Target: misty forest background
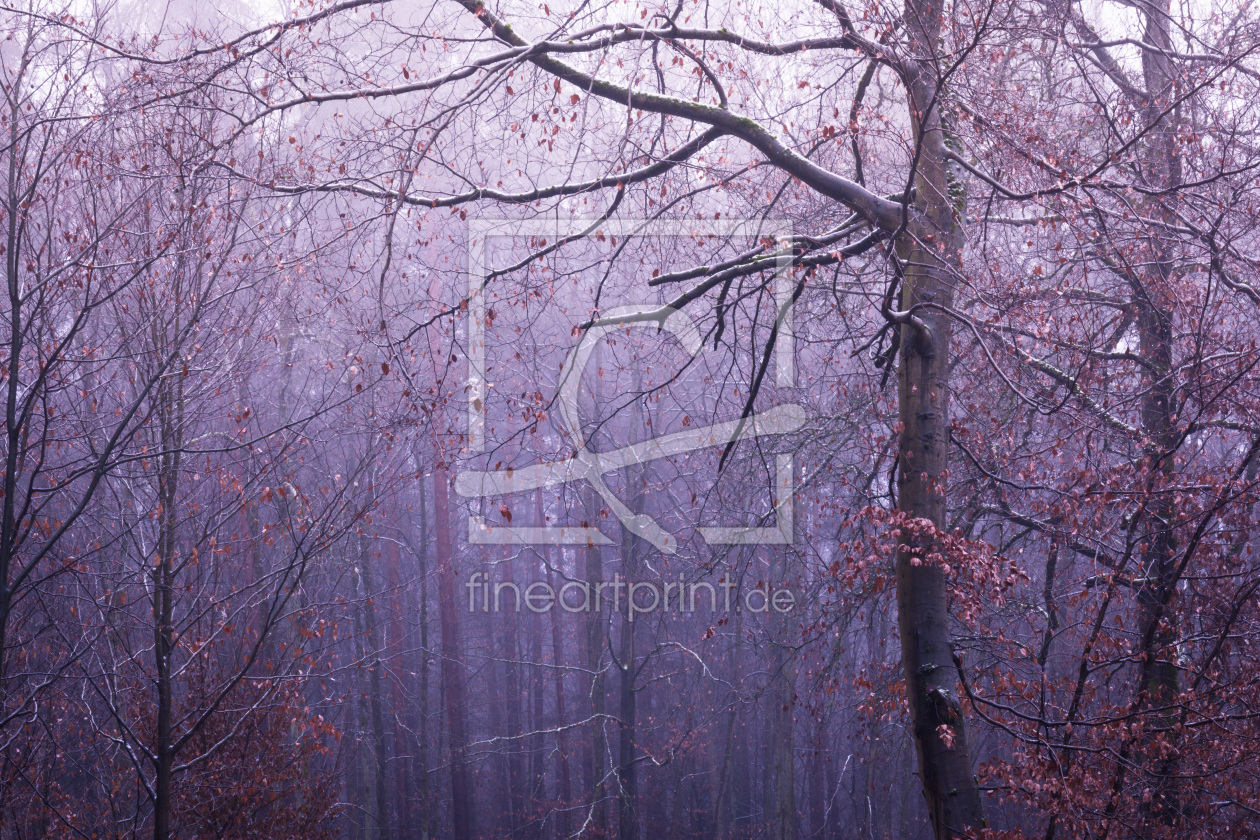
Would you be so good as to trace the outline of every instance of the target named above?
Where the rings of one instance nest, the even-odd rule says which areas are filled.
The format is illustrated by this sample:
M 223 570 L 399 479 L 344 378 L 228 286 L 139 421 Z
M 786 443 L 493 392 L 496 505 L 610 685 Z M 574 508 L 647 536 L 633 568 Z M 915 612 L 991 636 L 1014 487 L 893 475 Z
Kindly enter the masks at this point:
M 1260 15 L 1248 0 L 390 0 L 170 3 L 21 0 L 0 6 L 0 400 L 4 416 L 0 530 L 0 840 L 43 838 L 456 838 L 1254 838 L 1260 835 L 1260 282 Z M 608 495 L 677 536 L 676 554 L 632 534 L 592 483 L 579 481 L 486 498 L 461 495 L 458 475 L 569 459 L 580 445 L 556 398 L 569 349 L 593 326 L 602 332 L 577 386 L 580 435 L 599 452 L 796 403 L 806 410 L 803 428 L 624 467 L 606 474 Z M 518 584 L 644 580 L 792 589 L 794 610 L 665 612 L 469 610 L 468 577 Z M 513 544 L 504 534 L 533 527 L 599 528 L 574 544 Z M 792 541 L 748 546 L 703 539 L 699 527 L 768 529 Z M 676 308 L 696 325 L 703 350 L 692 357 L 662 322 Z M 600 321 L 626 304 L 660 308 L 640 320 Z

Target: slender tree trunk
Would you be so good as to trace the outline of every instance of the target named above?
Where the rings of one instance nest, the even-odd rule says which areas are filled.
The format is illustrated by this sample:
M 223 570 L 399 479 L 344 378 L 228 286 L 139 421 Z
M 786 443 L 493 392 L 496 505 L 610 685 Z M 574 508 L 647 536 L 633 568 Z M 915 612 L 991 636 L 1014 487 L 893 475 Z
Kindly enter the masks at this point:
M 464 714 L 464 670 L 459 646 L 456 607 L 457 574 L 454 565 L 450 532 L 449 477 L 445 468 L 435 471 L 433 478 L 434 489 L 435 529 L 438 569 L 439 607 L 443 663 L 442 672 L 442 690 L 448 730 L 452 799 L 452 837 L 456 840 L 470 840 L 472 833 L 472 816 L 470 808 L 470 790 L 465 751 L 466 741 Z
M 619 733 L 617 779 L 618 840 L 638 840 L 638 824 L 635 756 L 637 731 L 637 691 L 635 685 L 638 671 L 636 626 L 627 596 L 626 612 L 621 619 L 620 650 L 618 658 L 619 672 Z M 639 539 L 623 528 L 621 533 L 622 577 L 629 581 L 636 581 L 640 577 L 638 559 Z M 636 487 L 632 496 L 632 508 L 636 514 L 643 512 L 643 493 Z M 634 484 L 641 483 L 640 470 L 631 469 L 627 479 Z
M 545 674 L 543 664 L 543 638 L 546 631 L 544 615 L 535 612 L 530 618 L 530 730 L 532 734 L 528 741 L 529 757 L 529 837 L 541 837 L 544 822 L 537 804 L 545 799 L 546 749 L 544 733 L 545 725 Z M 540 527 L 545 523 L 541 489 L 535 491 L 535 521 Z M 538 557 L 543 561 L 549 585 L 551 583 L 550 566 L 550 550 L 546 545 L 538 547 Z M 534 571 L 538 568 L 535 562 Z
M 18 535 L 17 504 L 23 423 L 19 406 L 22 377 L 22 355 L 24 351 L 23 298 L 21 280 L 21 199 L 19 183 L 21 172 L 18 157 L 20 122 L 20 102 L 25 88 L 20 79 L 13 83 L 8 97 L 9 111 L 8 169 L 5 208 L 7 219 L 5 264 L 9 311 L 7 374 L 5 384 L 5 452 L 4 495 L 0 502 L 0 704 L 7 699 L 5 676 L 5 652 L 7 648 L 7 626 L 12 605 L 11 570 Z M 0 712 L 7 710 L 4 705 L 0 705 Z
M 373 740 L 374 787 L 376 812 L 377 836 L 382 840 L 392 837 L 388 764 L 388 741 L 386 732 L 383 690 L 383 644 L 376 609 L 377 600 L 371 572 L 372 560 L 372 544 L 366 535 L 362 535 L 360 558 L 366 638 L 366 655 L 370 661 L 369 686 L 369 708 Z
M 545 797 L 545 785 L 546 763 L 544 730 L 545 726 L 545 715 L 543 653 L 544 620 L 542 614 L 533 614 L 529 619 L 531 628 L 530 637 L 530 730 L 532 734 L 528 740 L 529 762 L 527 807 L 528 827 L 527 836 L 536 838 L 541 836 L 543 824 L 537 803 Z
M 414 774 L 417 780 L 416 799 L 419 805 L 419 812 L 416 816 L 420 839 L 424 840 L 435 835 L 432 801 L 429 780 L 428 755 L 428 724 L 430 664 L 428 606 L 428 570 L 429 532 L 427 505 L 427 489 L 422 478 L 418 502 L 420 523 L 419 546 L 417 557 L 419 584 L 418 606 L 419 626 L 419 684 L 417 700 L 408 711 L 410 723 L 416 742 L 416 757 Z
M 387 578 L 389 595 L 385 602 L 389 605 L 387 640 L 387 661 L 393 665 L 388 672 L 391 716 L 389 728 L 392 732 L 388 753 L 394 762 L 391 803 L 393 824 L 397 825 L 397 836 L 401 839 L 417 837 L 418 822 L 415 818 L 414 795 L 414 729 L 408 725 L 407 704 L 404 681 L 397 669 L 406 667 L 406 646 L 411 634 L 404 629 L 403 612 L 410 599 L 404 595 L 399 540 L 386 540 Z M 391 519 L 399 528 L 403 527 L 400 511 L 394 506 Z
M 772 701 L 770 720 L 773 797 L 770 807 L 770 835 L 773 840 L 796 840 L 798 834 L 797 811 L 795 792 L 795 724 L 794 720 L 796 661 L 794 649 L 800 638 L 799 623 L 794 612 L 783 614 L 775 612 L 770 615 L 775 633 L 772 642 Z M 789 565 L 790 548 L 777 549 L 770 577 L 774 587 L 790 583 Z
M 154 754 L 155 771 L 154 840 L 167 840 L 171 835 L 172 779 L 174 761 L 173 748 L 173 726 L 171 656 L 173 648 L 171 628 L 172 612 L 171 581 L 172 576 L 169 558 L 161 558 L 154 574 L 155 579 L 162 579 L 154 593 L 155 607 L 155 681 L 157 692 L 156 739 Z
M 639 831 L 636 766 L 635 760 L 637 731 L 637 690 L 635 685 L 638 675 L 636 625 L 630 593 L 627 593 L 626 611 L 621 619 L 619 693 L 619 716 L 620 722 L 617 777 L 618 783 L 618 840 L 637 840 Z M 622 526 L 620 533 L 621 572 L 625 581 L 638 581 L 641 576 L 640 554 L 644 542 Z M 650 479 L 650 470 L 645 464 L 625 470 L 631 508 L 636 515 L 645 511 L 647 483 Z M 629 428 L 638 429 L 642 421 L 641 403 L 637 399 L 631 403 L 628 419 Z M 638 393 L 641 389 L 640 371 L 632 369 L 631 393 Z
M 524 763 L 520 736 L 523 732 L 522 683 L 521 677 L 519 631 L 520 613 L 515 611 L 517 604 L 508 609 L 505 602 L 501 615 L 503 623 L 505 691 L 502 696 L 506 702 L 506 729 L 512 740 L 508 740 L 506 761 L 509 807 L 507 824 L 513 835 L 522 828 L 524 812 Z M 514 561 L 510 554 L 503 559 L 504 582 L 515 584 Z
M 154 840 L 167 840 L 171 835 L 172 789 L 175 754 L 173 707 L 174 601 L 178 517 L 176 511 L 181 462 L 184 410 L 183 378 L 167 378 L 158 387 L 156 397 L 160 442 L 158 485 L 159 523 L 156 564 L 152 573 L 155 671 L 157 706 L 154 755 L 155 773 L 154 794 Z M 155 346 L 165 346 L 159 336 L 155 336 Z
M 593 809 L 589 827 L 582 835 L 586 837 L 603 838 L 607 832 L 607 819 L 603 788 L 604 762 L 607 745 L 603 717 L 605 705 L 605 685 L 603 661 L 606 621 L 602 609 L 592 609 L 586 614 L 585 631 L 585 656 L 589 679 L 587 690 L 587 708 L 590 721 L 589 737 L 584 741 L 583 756 L 586 769 L 586 787 Z M 593 596 L 604 579 L 600 548 L 591 545 L 585 551 L 585 578 Z M 592 491 L 587 494 L 584 505 L 588 522 L 593 526 L 598 520 L 599 507 Z
M 749 705 L 742 701 L 732 709 L 732 730 L 733 736 L 731 782 L 731 814 L 732 836 L 737 837 L 749 836 L 752 796 L 752 759 Z M 736 611 L 731 621 L 732 633 L 732 672 L 736 680 L 735 685 L 741 685 L 745 671 L 743 612 Z
M 552 659 L 554 667 L 554 682 L 557 726 L 558 780 L 558 808 L 556 816 L 557 836 L 567 838 L 570 833 L 569 809 L 572 805 L 572 785 L 568 738 L 565 728 L 568 724 L 565 685 L 565 662 L 563 637 L 557 614 L 558 610 L 552 609 L 551 614 Z M 554 576 L 550 568 L 547 569 L 547 580 L 555 592 Z
M 371 721 L 370 702 L 357 690 L 354 695 L 356 728 L 353 741 L 352 776 L 355 780 L 350 801 L 356 823 L 356 829 L 362 840 L 373 840 L 372 826 L 376 824 L 372 814 L 374 774 L 368 771 L 368 756 L 366 743 Z M 370 653 L 366 635 L 363 604 L 354 604 L 353 616 L 355 656 L 358 661 L 366 661 Z M 361 587 L 361 580 L 355 580 L 356 587 Z M 376 840 L 381 840 L 377 831 Z
M 826 732 L 825 718 L 820 713 L 815 732 L 815 739 L 810 756 L 809 779 L 809 828 L 811 837 L 822 838 L 825 834 L 825 766 L 827 758 L 823 748 L 825 742 Z
M 637 673 L 635 622 L 624 620 L 622 624 L 620 646 L 619 705 L 620 731 L 618 755 L 619 763 L 617 772 L 618 788 L 618 840 L 637 840 L 638 832 L 635 762 L 636 714 L 636 690 L 634 685 Z
M 711 836 L 713 840 L 724 840 L 732 836 L 731 817 L 732 808 L 731 785 L 733 754 L 735 741 L 736 707 L 733 702 L 726 715 L 727 720 L 724 728 L 724 737 L 719 741 L 711 745 L 711 752 L 714 756 L 714 774 L 715 782 L 714 805 Z

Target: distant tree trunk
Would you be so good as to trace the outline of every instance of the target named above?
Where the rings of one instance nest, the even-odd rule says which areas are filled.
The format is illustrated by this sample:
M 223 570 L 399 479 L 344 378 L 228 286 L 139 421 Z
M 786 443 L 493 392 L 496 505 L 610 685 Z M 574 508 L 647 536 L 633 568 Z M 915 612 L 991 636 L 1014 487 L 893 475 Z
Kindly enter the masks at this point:
M 447 720 L 452 798 L 452 837 L 456 840 L 470 840 L 472 832 L 469 783 L 465 752 L 466 742 L 464 715 L 464 671 L 459 647 L 456 608 L 456 571 L 454 567 L 450 532 L 449 477 L 445 468 L 435 471 L 433 478 L 434 489 L 435 531 L 438 567 L 438 593 L 443 655 L 442 682 L 443 703 Z
M 177 544 L 177 506 L 184 424 L 184 397 L 182 377 L 167 378 L 158 386 L 155 401 L 160 437 L 158 484 L 158 533 L 155 564 L 152 574 L 152 611 L 154 635 L 155 681 L 157 704 L 154 756 L 154 840 L 167 840 L 171 836 L 172 786 L 175 756 L 173 711 L 172 659 L 175 649 L 174 624 L 174 592 Z
M 637 675 L 635 622 L 624 619 L 621 630 L 620 649 L 619 710 L 620 724 L 618 780 L 618 840 L 637 840 L 638 826 L 636 807 L 635 745 L 636 731 L 636 690 L 634 685 Z
M 545 752 L 545 716 L 543 650 L 544 621 L 542 614 L 533 614 L 530 618 L 530 704 L 530 736 L 528 743 L 529 761 L 527 811 L 529 837 L 541 837 L 542 823 L 536 804 L 545 792 L 546 759 Z
M 390 689 L 390 727 L 392 735 L 389 753 L 394 763 L 393 785 L 391 803 L 393 824 L 397 825 L 397 834 L 400 839 L 415 837 L 418 823 L 415 817 L 414 799 L 415 729 L 408 725 L 407 702 L 402 674 L 406 671 L 406 644 L 411 634 L 406 631 L 403 616 L 409 600 L 404 593 L 399 542 L 393 538 L 385 541 L 389 614 L 387 636 L 387 661 L 393 665 L 387 673 Z M 399 528 L 403 527 L 399 510 L 394 506 L 390 520 Z
M 420 482 L 419 507 L 420 532 L 417 556 L 419 584 L 418 606 L 419 626 L 419 685 L 417 701 L 408 709 L 411 728 L 415 734 L 416 746 L 416 765 L 415 772 L 418 788 L 416 796 L 420 809 L 417 819 L 420 839 L 424 840 L 435 835 L 434 817 L 429 780 L 428 757 L 428 738 L 427 713 L 429 708 L 430 646 L 428 614 L 428 556 L 430 536 L 427 507 L 427 489 L 422 477 Z
M 771 669 L 769 680 L 766 684 L 761 704 L 763 708 L 764 722 L 760 733 L 759 756 L 761 773 L 758 795 L 759 793 L 760 818 L 755 822 L 765 826 L 768 832 L 772 828 L 775 809 L 774 794 L 775 744 L 777 719 L 776 706 L 778 698 L 778 692 L 773 682 L 778 679 L 776 673 Z M 775 660 L 771 659 L 766 666 L 773 669 Z
M 372 827 L 375 823 L 372 812 L 374 805 L 373 791 L 375 775 L 368 770 L 369 756 L 365 742 L 371 725 L 370 700 L 366 699 L 363 692 L 356 690 L 354 695 L 355 726 L 352 757 L 352 778 L 356 781 L 352 787 L 350 800 L 356 832 L 364 840 L 373 840 Z M 365 627 L 364 605 L 356 602 L 352 610 L 354 650 L 356 661 L 365 662 L 370 654 Z M 356 575 L 354 582 L 355 588 L 362 589 L 361 575 Z
M 735 734 L 734 730 L 737 716 L 737 708 L 733 701 L 726 715 L 726 723 L 721 728 L 725 735 L 710 747 L 714 758 L 714 808 L 711 837 L 715 840 L 725 840 L 732 836 L 732 826 L 731 813 L 732 809 L 731 782 Z
M 621 621 L 619 664 L 619 716 L 620 722 L 617 777 L 618 783 L 618 840 L 638 840 L 637 785 L 635 761 L 637 729 L 637 691 L 635 683 L 638 676 L 636 626 L 627 596 L 626 614 Z M 629 581 L 637 581 L 640 577 L 639 563 L 640 539 L 622 527 L 621 531 L 622 577 Z M 632 492 L 632 510 L 636 513 L 643 513 L 642 470 L 628 470 L 628 482 L 639 485 Z
M 797 840 L 797 814 L 795 794 L 795 748 L 793 707 L 796 666 L 794 655 L 788 647 L 791 641 L 779 639 L 774 643 L 773 670 L 774 684 L 770 693 L 772 697 L 771 720 L 771 752 L 773 787 L 773 798 L 770 804 L 770 837 L 774 840 Z
M 681 840 L 689 835 L 685 827 L 685 797 L 683 781 L 685 777 L 683 761 L 679 760 L 674 777 L 673 793 L 671 807 L 671 813 L 669 824 L 671 829 L 670 836 L 671 840 Z
M 392 838 L 388 765 L 388 741 L 386 733 L 383 691 L 383 646 L 376 609 L 376 598 L 371 571 L 373 550 L 371 541 L 366 534 L 361 534 L 360 564 L 363 595 L 363 608 L 366 636 L 366 654 L 369 661 L 369 707 L 373 738 L 374 790 L 375 796 L 377 835 L 381 840 Z
M 865 785 L 858 782 L 857 771 L 863 765 L 850 754 L 842 765 L 833 760 L 826 764 L 826 787 L 827 795 L 823 836 L 828 840 L 837 840 L 845 836 L 841 829 L 841 811 L 838 793 L 844 781 L 845 768 L 852 762 L 850 792 L 864 791 Z M 851 792 L 850 800 L 854 810 L 849 816 L 851 829 L 858 838 L 869 838 L 866 800 Z
M 545 671 L 543 665 L 543 636 L 546 631 L 544 617 L 541 613 L 534 613 L 530 618 L 530 730 L 532 734 L 528 741 L 529 761 L 529 837 L 542 837 L 543 819 L 535 803 L 545 798 L 546 748 L 543 731 L 546 727 L 545 718 Z M 535 492 L 535 521 L 540 527 L 545 523 L 541 488 Z M 538 556 L 544 563 L 550 584 L 550 552 L 548 546 L 538 546 Z M 532 582 L 531 574 L 527 579 L 527 583 Z M 535 562 L 533 572 L 538 570 Z
M 558 609 L 551 611 L 551 631 L 557 728 L 558 778 L 558 809 L 556 815 L 556 834 L 563 839 L 570 835 L 569 809 L 572 805 L 572 785 L 567 733 L 565 729 L 568 723 L 566 704 L 565 677 L 565 663 L 563 637 L 557 615 Z M 555 591 L 554 576 L 549 566 L 546 579 Z
M 637 690 L 635 685 L 638 675 L 636 627 L 631 594 L 627 592 L 626 612 L 621 620 L 619 667 L 619 716 L 620 722 L 617 777 L 618 783 L 618 840 L 638 840 L 639 822 L 637 808 L 637 784 L 635 759 L 637 731 Z M 643 549 L 643 541 L 623 526 L 620 531 L 621 574 L 626 581 L 638 581 L 641 577 L 640 553 Z M 631 510 L 636 514 L 642 514 L 645 510 L 647 484 L 650 471 L 645 464 L 625 470 Z M 629 428 L 639 428 L 642 421 L 642 407 L 639 399 L 631 402 L 627 420 Z M 640 372 L 632 369 L 631 393 L 638 393 L 641 389 Z
M 348 840 L 366 840 L 363 826 L 361 754 L 361 749 L 357 736 L 345 740 L 349 754 L 345 784 L 346 800 L 350 807 L 345 810 Z M 351 719 L 357 721 L 362 717 L 359 713 L 361 702 L 356 693 L 352 700 L 354 714 Z
M 741 702 L 732 711 L 732 722 L 733 732 L 731 782 L 731 823 L 733 837 L 747 837 L 752 793 L 752 763 L 753 753 L 750 747 L 750 736 L 748 714 L 749 705 Z M 736 611 L 731 621 L 732 635 L 732 647 L 731 658 L 736 686 L 740 685 L 744 674 L 743 621 L 741 612 Z
M 816 727 L 813 748 L 810 753 L 810 763 L 808 783 L 809 787 L 809 823 L 810 837 L 822 839 L 825 835 L 825 766 L 827 758 L 824 748 L 826 733 L 825 717 L 820 712 Z
M 736 813 L 736 804 L 744 804 L 748 795 L 746 768 L 739 765 L 745 760 L 737 749 L 743 740 L 737 733 L 740 717 L 740 696 L 732 690 L 728 696 L 729 707 L 726 713 L 725 736 L 713 748 L 717 756 L 717 777 L 712 832 L 713 840 L 726 840 L 736 835 L 739 829 Z M 731 641 L 727 657 L 727 665 L 734 686 L 740 686 L 741 663 L 740 656 L 740 640 L 742 632 L 742 624 L 738 611 L 731 619 Z
M 506 702 L 506 729 L 511 740 L 507 741 L 507 755 L 506 760 L 509 804 L 508 827 L 514 836 L 522 828 L 524 813 L 524 764 L 520 736 L 523 732 L 522 686 L 520 663 L 519 625 L 520 615 L 516 610 L 517 603 L 508 609 L 505 602 L 501 615 L 503 622 L 505 689 L 503 696 Z M 510 553 L 503 561 L 504 582 L 515 584 L 514 560 Z
M 586 613 L 586 667 L 590 676 L 587 692 L 587 708 L 590 721 L 590 735 L 584 742 L 583 755 L 586 772 L 586 788 L 593 809 L 588 827 L 582 836 L 597 838 L 605 837 L 607 832 L 607 818 L 603 789 L 604 762 L 607 746 L 604 723 L 605 683 L 603 668 L 603 658 L 606 622 L 602 609 L 592 609 Z M 598 547 L 589 544 L 585 553 L 585 578 L 593 594 L 604 580 L 601 553 Z M 586 496 L 584 506 L 588 525 L 595 527 L 598 521 L 599 507 L 592 490 Z

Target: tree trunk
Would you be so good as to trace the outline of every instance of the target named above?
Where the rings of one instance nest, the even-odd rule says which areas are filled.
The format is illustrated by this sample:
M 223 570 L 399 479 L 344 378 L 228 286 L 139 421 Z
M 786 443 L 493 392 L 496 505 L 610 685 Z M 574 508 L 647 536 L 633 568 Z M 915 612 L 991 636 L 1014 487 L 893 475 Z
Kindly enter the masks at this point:
M 447 722 L 452 796 L 452 837 L 456 840 L 470 840 L 472 832 L 469 781 L 465 753 L 466 740 L 464 716 L 464 670 L 459 647 L 456 611 L 456 571 L 454 566 L 450 533 L 449 478 L 445 468 L 434 472 L 435 541 L 437 550 L 439 602 L 443 664 L 442 671 L 442 693 Z
M 388 752 L 394 763 L 391 804 L 393 824 L 397 825 L 397 835 L 400 839 L 415 837 L 417 824 L 413 805 L 415 749 L 414 744 L 414 728 L 410 726 L 405 710 L 408 706 L 402 674 L 406 672 L 406 648 L 411 634 L 405 627 L 403 615 L 410 599 L 406 597 L 402 578 L 400 544 L 398 540 L 386 540 L 387 575 L 389 614 L 388 619 L 386 660 L 394 665 L 385 673 L 389 680 L 391 744 Z M 390 520 L 400 528 L 404 527 L 400 511 L 394 506 Z
M 952 307 L 956 282 L 961 273 L 963 192 L 950 170 L 935 59 L 945 12 L 943 0 L 907 0 L 905 17 L 912 50 L 906 63 L 912 127 L 918 136 L 918 166 L 906 231 L 899 236 L 895 248 L 902 279 L 898 404 L 900 427 L 897 482 L 898 510 L 910 520 L 926 520 L 936 529 L 946 530 L 946 496 L 950 419 L 951 320 L 944 310 Z M 897 599 L 902 659 L 922 787 L 937 840 L 972 834 L 985 823 L 961 712 L 948 613 L 948 582 L 939 564 L 927 562 L 933 537 L 923 532 L 898 547 L 896 562 Z
M 623 620 L 620 641 L 619 710 L 620 724 L 617 777 L 618 781 L 618 840 L 637 840 L 638 830 L 636 807 L 635 745 L 636 731 L 636 690 L 634 685 L 637 673 L 635 625 L 633 621 Z
M 825 802 L 826 794 L 825 765 L 827 758 L 823 748 L 825 742 L 826 724 L 825 718 L 820 712 L 815 732 L 815 741 L 810 755 L 809 780 L 809 821 L 810 837 L 823 838 L 825 834 Z
M 506 730 L 511 739 L 506 742 L 506 756 L 509 808 L 507 824 L 513 836 L 521 830 L 524 814 L 524 757 L 522 753 L 522 742 L 519 738 L 523 732 L 523 697 L 520 662 L 519 626 L 520 614 L 516 611 L 519 601 L 507 608 L 505 599 L 504 608 L 500 614 L 503 621 L 505 688 L 503 696 L 506 702 Z M 514 560 L 510 554 L 503 561 L 504 582 L 515 584 Z M 511 590 L 505 590 L 505 597 Z
M 602 610 L 592 609 L 586 613 L 586 666 L 591 677 L 587 690 L 590 737 L 584 742 L 583 756 L 586 767 L 586 786 L 592 809 L 589 828 L 581 836 L 597 838 L 605 837 L 607 832 L 607 819 L 603 788 L 604 762 L 607 745 L 603 718 L 605 699 L 605 681 L 603 669 L 603 656 L 606 622 Z M 585 578 L 593 593 L 598 591 L 597 586 L 604 581 L 601 553 L 598 547 L 589 544 L 585 553 Z M 593 527 L 598 522 L 599 507 L 592 490 L 584 499 L 587 522 Z
M 154 755 L 154 840 L 167 840 L 171 835 L 172 788 L 175 744 L 173 714 L 172 658 L 174 654 L 174 590 L 177 542 L 177 521 L 176 507 L 182 448 L 183 420 L 183 378 L 166 379 L 157 387 L 156 412 L 160 434 L 158 486 L 158 530 L 156 563 L 152 573 L 153 599 L 155 682 L 158 703 L 157 707 Z
M 570 833 L 569 809 L 572 805 L 572 792 L 571 769 L 568 751 L 568 740 L 565 728 L 568 724 L 566 704 L 563 637 L 557 615 L 558 609 L 552 609 L 550 622 L 552 639 L 557 730 L 558 776 L 558 807 L 556 815 L 556 829 L 558 837 L 567 838 Z M 550 568 L 547 569 L 547 580 L 555 592 L 554 576 Z
M 1149 706 L 1171 706 L 1180 691 L 1180 676 L 1177 660 L 1178 627 L 1172 604 L 1179 580 L 1175 533 L 1176 506 L 1167 486 L 1173 479 L 1179 436 L 1174 412 L 1173 319 L 1178 302 L 1173 279 L 1176 255 L 1168 236 L 1158 227 L 1148 238 L 1141 258 L 1142 272 L 1131 278 L 1145 380 L 1140 413 L 1143 432 L 1154 442 L 1159 454 L 1153 461 L 1148 486 L 1153 493 L 1145 518 L 1149 524 L 1141 557 L 1141 583 L 1137 588 L 1139 637 L 1142 653 L 1138 691 Z M 1143 77 L 1147 94 L 1143 107 L 1149 138 L 1147 183 L 1165 192 L 1145 202 L 1150 218 L 1159 219 L 1171 227 L 1178 225 L 1177 197 L 1183 178 L 1181 154 L 1177 137 L 1180 127 L 1180 108 L 1165 113 L 1176 94 L 1176 77 L 1170 56 L 1142 50 Z M 1159 824 L 1174 825 L 1182 818 L 1183 804 L 1172 752 L 1155 775 L 1152 798 L 1142 811 Z M 1171 53 L 1173 49 L 1169 31 L 1170 0 L 1162 1 L 1142 7 L 1145 20 L 1144 42 Z M 1174 733 L 1179 714 L 1174 710 L 1151 719 L 1147 728 L 1166 728 Z
M 360 556 L 362 590 L 366 637 L 365 653 L 370 663 L 369 684 L 369 710 L 373 736 L 374 778 L 377 835 L 380 840 L 387 840 L 392 837 L 388 767 L 388 741 L 386 732 L 383 690 L 383 645 L 376 610 L 376 599 L 371 572 L 372 544 L 365 534 L 360 536 L 362 542 Z
M 772 840 L 796 840 L 798 833 L 795 787 L 795 733 L 794 718 L 796 663 L 794 650 L 800 639 L 799 623 L 794 612 L 783 614 L 775 612 L 771 616 L 774 632 L 771 642 L 773 652 L 770 727 L 773 798 L 769 806 L 771 819 L 770 834 Z M 776 556 L 766 588 L 767 594 L 773 586 L 786 585 L 792 581 L 789 571 L 790 547 L 776 550 Z
M 414 775 L 417 781 L 415 797 L 419 805 L 419 812 L 416 816 L 421 840 L 434 836 L 433 811 L 429 781 L 428 752 L 429 667 L 428 572 L 429 531 L 427 505 L 427 488 L 421 479 L 418 505 L 420 524 L 419 547 L 417 554 L 419 585 L 418 605 L 419 627 L 419 684 L 417 701 L 408 709 L 410 726 L 414 734 L 416 745 L 416 754 Z
M 528 810 L 527 837 L 537 838 L 541 836 L 543 824 L 537 803 L 544 798 L 546 766 L 545 743 L 545 716 L 543 650 L 544 620 L 541 613 L 530 615 L 530 702 L 530 737 L 528 741 L 529 763 L 527 799 Z

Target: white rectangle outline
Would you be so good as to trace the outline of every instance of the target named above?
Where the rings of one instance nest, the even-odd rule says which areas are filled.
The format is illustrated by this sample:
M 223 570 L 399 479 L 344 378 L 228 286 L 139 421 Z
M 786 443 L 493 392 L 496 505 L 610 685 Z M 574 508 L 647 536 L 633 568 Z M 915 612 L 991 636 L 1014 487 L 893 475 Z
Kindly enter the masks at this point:
M 655 219 L 650 220 L 542 219 L 521 220 L 470 218 L 467 224 L 468 325 L 467 329 L 468 383 L 468 451 L 473 454 L 485 450 L 485 410 L 488 384 L 485 369 L 485 307 L 486 241 L 492 236 L 551 236 L 557 241 L 596 228 L 595 236 L 711 237 L 768 236 L 783 240 L 793 234 L 789 219 L 713 220 Z M 782 452 L 775 459 L 775 526 L 734 528 L 697 526 L 702 536 L 709 544 L 790 544 L 793 540 L 793 457 Z M 477 515 L 469 515 L 469 544 L 492 545 L 517 544 L 600 545 L 612 542 L 595 527 L 528 527 L 492 526 Z M 795 340 L 792 317 L 793 284 L 788 269 L 791 265 L 791 253 L 777 257 L 773 291 L 779 322 L 775 353 L 775 385 L 781 388 L 795 387 Z

